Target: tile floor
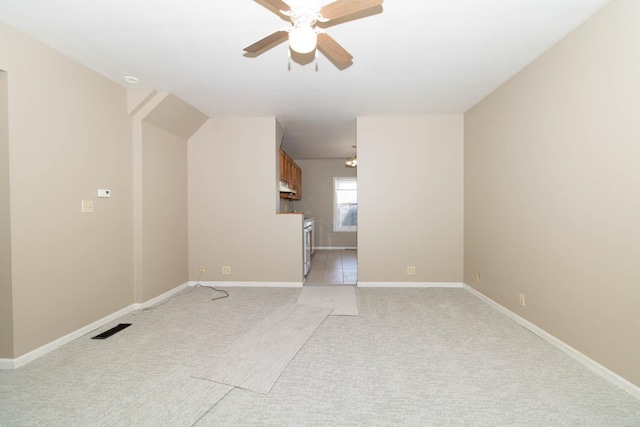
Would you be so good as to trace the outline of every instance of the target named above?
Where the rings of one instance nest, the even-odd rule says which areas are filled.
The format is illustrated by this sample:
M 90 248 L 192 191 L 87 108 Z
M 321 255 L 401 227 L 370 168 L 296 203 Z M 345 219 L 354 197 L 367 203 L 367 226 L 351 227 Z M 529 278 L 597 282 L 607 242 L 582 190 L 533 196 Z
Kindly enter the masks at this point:
M 357 285 L 357 250 L 315 250 L 312 256 L 311 266 L 305 280 L 304 285 Z

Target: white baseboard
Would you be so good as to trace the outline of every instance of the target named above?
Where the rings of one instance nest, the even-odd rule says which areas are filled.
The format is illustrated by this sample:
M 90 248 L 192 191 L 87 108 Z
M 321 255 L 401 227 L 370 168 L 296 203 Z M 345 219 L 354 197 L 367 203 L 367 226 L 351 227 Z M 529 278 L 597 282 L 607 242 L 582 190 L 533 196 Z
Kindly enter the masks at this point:
M 473 295 L 485 302 L 493 308 L 510 318 L 563 352 L 582 364 L 589 369 L 636 398 L 640 400 L 640 388 L 627 380 L 623 378 L 557 338 L 530 322 L 509 310 L 468 285 L 463 284 L 464 288 Z
M 312 249 L 317 250 L 357 250 L 357 247 L 320 247 L 316 246 Z
M 35 360 L 60 347 L 77 339 L 98 328 L 115 320 L 120 317 L 132 312 L 136 309 L 136 303 L 81 328 L 38 348 L 15 359 L 4 359 L 6 364 L 0 365 L 0 368 L 7 369 L 15 369 Z
M 401 288 L 461 288 L 465 285 L 463 283 L 451 282 L 362 282 L 358 281 L 357 286 L 360 287 L 378 287 Z
M 13 369 L 15 368 L 14 363 L 14 359 L 0 359 L 0 370 L 6 370 Z
M 148 308 L 161 302 L 169 298 L 178 293 L 184 289 L 188 287 L 190 282 L 187 282 L 174 288 L 154 298 L 143 303 L 134 304 L 135 309 Z
M 0 359 L 0 369 L 16 369 L 34 360 L 97 329 L 119 318 L 136 310 L 152 306 L 172 296 L 188 286 L 188 282 L 161 295 L 143 303 L 135 303 L 116 312 L 94 322 L 38 348 L 15 359 Z
M 197 284 L 204 286 L 211 286 L 216 288 L 225 287 L 272 287 L 295 288 L 299 288 L 303 286 L 303 282 L 251 282 L 229 281 L 188 281 L 189 286 L 194 286 Z

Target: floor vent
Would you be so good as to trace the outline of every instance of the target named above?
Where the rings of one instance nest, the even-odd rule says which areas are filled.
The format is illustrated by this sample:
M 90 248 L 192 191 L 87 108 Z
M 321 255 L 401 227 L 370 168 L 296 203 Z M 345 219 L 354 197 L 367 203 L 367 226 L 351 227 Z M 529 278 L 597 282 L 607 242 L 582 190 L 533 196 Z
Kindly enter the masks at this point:
M 94 339 L 105 339 L 113 335 L 130 326 L 132 325 L 129 323 L 122 323 L 94 337 L 91 338 Z

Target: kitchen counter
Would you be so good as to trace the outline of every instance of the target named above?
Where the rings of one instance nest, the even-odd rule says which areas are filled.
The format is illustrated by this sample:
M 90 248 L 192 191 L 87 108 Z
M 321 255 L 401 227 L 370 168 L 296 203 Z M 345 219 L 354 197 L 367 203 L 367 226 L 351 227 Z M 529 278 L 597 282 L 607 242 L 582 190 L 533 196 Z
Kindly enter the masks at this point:
M 306 220 L 313 220 L 315 219 L 313 215 L 301 212 L 277 212 L 278 215 L 303 215 L 303 219 Z

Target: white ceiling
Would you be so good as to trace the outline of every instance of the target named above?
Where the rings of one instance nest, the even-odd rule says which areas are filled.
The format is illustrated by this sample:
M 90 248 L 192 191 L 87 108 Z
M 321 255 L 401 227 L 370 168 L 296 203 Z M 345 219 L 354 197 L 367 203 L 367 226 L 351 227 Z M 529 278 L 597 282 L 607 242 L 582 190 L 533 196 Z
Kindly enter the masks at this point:
M 260 0 L 0 0 L 0 19 L 27 33 L 124 86 L 132 87 L 121 78 L 129 74 L 140 78 L 139 86 L 171 92 L 209 116 L 276 116 L 285 127 L 284 146 L 293 158 L 336 158 L 352 154 L 355 137 L 355 118 L 359 116 L 463 113 L 579 25 L 610 0 L 388 0 L 362 18 L 341 21 L 324 30 L 354 56 L 353 65 L 340 71 L 320 53 L 315 62 L 312 55 L 289 61 L 287 42 L 282 43 L 255 57 L 245 56 L 243 48 L 271 33 L 290 24 Z M 285 0 L 290 4 L 304 2 L 327 4 L 332 0 Z

